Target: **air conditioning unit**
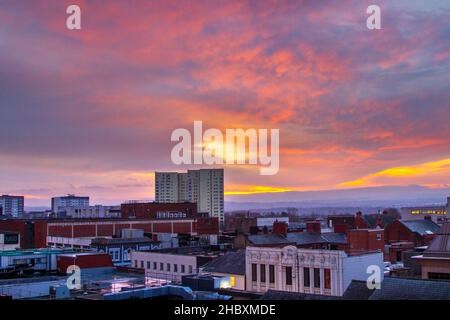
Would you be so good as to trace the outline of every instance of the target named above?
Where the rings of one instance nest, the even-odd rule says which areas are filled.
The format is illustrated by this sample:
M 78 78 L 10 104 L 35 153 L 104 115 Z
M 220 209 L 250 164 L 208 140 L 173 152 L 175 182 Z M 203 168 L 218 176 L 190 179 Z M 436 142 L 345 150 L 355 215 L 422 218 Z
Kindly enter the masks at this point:
M 53 285 L 55 286 L 50 286 L 49 291 L 50 297 L 54 299 L 62 299 L 69 298 L 70 296 L 70 291 L 67 286 L 61 285 Z

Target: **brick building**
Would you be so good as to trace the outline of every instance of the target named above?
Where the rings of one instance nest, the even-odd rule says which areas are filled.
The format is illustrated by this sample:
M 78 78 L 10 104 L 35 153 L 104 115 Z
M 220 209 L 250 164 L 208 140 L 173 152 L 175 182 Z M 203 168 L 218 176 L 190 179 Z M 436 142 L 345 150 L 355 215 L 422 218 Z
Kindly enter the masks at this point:
M 428 248 L 421 255 L 413 257 L 421 266 L 422 276 L 423 279 L 445 280 L 450 281 L 450 221 L 448 221 L 443 224 Z
M 400 242 L 412 242 L 415 247 L 428 245 L 433 240 L 435 233 L 439 230 L 439 226 L 431 220 L 427 219 L 421 220 L 410 220 L 412 221 L 396 220 L 394 221 L 385 228 L 385 239 L 387 244 L 390 244 Z
M 0 229 L 7 231 L 17 231 L 20 235 L 21 248 L 42 248 L 47 247 L 50 238 L 54 237 L 69 238 L 67 239 L 80 238 L 115 237 L 120 235 L 122 229 L 140 229 L 147 233 L 154 235 L 167 233 L 172 234 L 187 234 L 195 236 L 217 236 L 219 229 L 218 218 L 211 217 L 190 217 L 192 218 L 164 219 L 103 219 L 26 219 L 0 220 Z
M 178 218 L 193 218 L 199 216 L 197 209 L 197 204 L 188 202 L 178 203 L 167 203 L 145 202 L 131 201 L 121 205 L 121 217 L 124 218 L 151 219 Z

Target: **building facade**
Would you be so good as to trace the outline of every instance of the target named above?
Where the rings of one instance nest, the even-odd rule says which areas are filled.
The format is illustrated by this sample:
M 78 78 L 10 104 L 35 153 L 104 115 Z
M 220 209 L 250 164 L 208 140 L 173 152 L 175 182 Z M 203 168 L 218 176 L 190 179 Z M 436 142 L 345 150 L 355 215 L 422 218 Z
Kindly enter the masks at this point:
M 185 234 L 200 237 L 207 242 L 213 243 L 217 242 L 217 237 L 219 230 L 217 218 L 203 217 L 198 218 L 158 219 L 138 219 L 134 218 L 126 219 L 112 219 L 108 218 L 96 219 L 16 219 L 0 220 L 0 230 L 19 232 L 20 238 L 21 248 L 44 248 L 50 245 L 61 244 L 67 244 L 67 247 L 78 246 L 89 246 L 91 238 L 104 237 L 115 237 L 121 234 L 122 229 L 142 229 L 146 233 L 150 233 L 158 239 L 159 236 L 169 234 L 174 237 L 180 234 Z
M 212 254 L 209 249 L 201 247 L 185 247 L 183 248 L 166 249 L 151 251 L 131 251 L 132 267 L 146 270 L 145 271 L 146 277 L 156 279 L 164 280 L 176 283 L 181 283 L 182 279 L 182 276 L 195 274 L 199 273 L 201 267 L 215 258 L 217 258 L 217 255 Z
M 0 231 L 0 251 L 10 250 L 14 250 L 20 248 L 20 236 L 18 232 L 17 232 Z
M 63 207 L 59 207 L 58 212 L 59 215 L 64 217 L 79 218 L 121 218 L 121 206 L 108 206 L 96 205 L 94 206 L 77 206 Z
M 53 197 L 51 201 L 52 211 L 54 213 L 58 213 L 61 206 L 62 207 L 88 207 L 89 205 L 89 197 L 81 196 L 76 196 L 72 194 L 70 194 L 66 196 L 57 197 Z
M 21 196 L 1 195 L 0 200 L 1 214 L 4 216 L 19 217 L 23 215 L 24 213 L 24 198 L 25 197 Z
M 199 170 L 188 170 L 187 173 L 165 172 L 155 172 L 155 201 L 159 203 L 172 203 L 189 201 L 197 204 L 199 212 L 208 212 L 213 217 L 218 217 L 222 227 L 224 220 L 224 169 L 201 169 Z
M 259 292 L 265 292 L 269 289 L 273 290 L 333 296 L 342 296 L 352 280 L 361 280 L 366 281 L 368 277 L 367 268 L 372 265 L 381 269 L 379 281 L 383 281 L 383 254 L 380 252 L 349 256 L 344 251 L 336 250 L 325 250 L 301 249 L 294 246 L 286 246 L 284 247 L 246 247 L 246 287 L 248 291 Z
M 161 243 L 157 241 L 152 241 L 150 238 L 142 237 L 140 238 L 101 238 L 93 239 L 91 243 L 91 248 L 98 252 L 102 252 L 107 253 L 110 255 L 114 265 L 119 266 L 131 266 L 131 251 L 145 251 L 152 250 L 161 249 Z

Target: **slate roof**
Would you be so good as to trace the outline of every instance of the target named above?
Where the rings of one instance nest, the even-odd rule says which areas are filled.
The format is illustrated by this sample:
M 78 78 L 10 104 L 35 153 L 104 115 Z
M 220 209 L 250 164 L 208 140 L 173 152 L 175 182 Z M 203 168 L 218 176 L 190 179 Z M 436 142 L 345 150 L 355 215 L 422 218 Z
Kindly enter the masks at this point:
M 438 281 L 418 279 L 408 279 L 392 277 L 386 277 L 381 285 L 381 289 L 374 291 L 368 300 L 450 300 L 450 282 L 444 281 Z
M 263 245 L 280 244 L 284 244 L 288 245 L 293 243 L 282 236 L 277 234 L 263 234 L 261 235 L 249 235 L 248 237 L 248 241 L 253 244 L 256 245 Z
M 287 233 L 286 239 L 298 245 L 318 244 L 323 243 L 331 243 L 346 244 L 347 240 L 345 234 L 341 233 L 325 233 L 321 234 L 315 233 L 301 232 L 303 233 Z
M 433 240 L 426 250 L 424 251 L 423 256 L 426 257 L 450 257 L 450 221 L 446 221 L 440 228 L 436 234 Z
M 350 284 L 347 289 L 344 293 L 343 298 L 345 300 L 368 300 L 371 295 L 372 295 L 374 291 L 369 289 L 368 289 L 366 281 L 354 280 L 350 283 Z
M 296 292 L 289 292 L 273 290 L 269 290 L 263 294 L 260 299 L 261 300 L 340 300 L 343 298 L 340 298 L 342 297 L 311 294 L 300 293 Z
M 317 295 L 294 292 L 288 292 L 272 290 L 267 291 L 260 299 L 263 300 L 450 300 L 450 282 L 444 281 L 438 281 L 418 279 L 411 279 L 392 277 L 386 277 L 381 284 L 381 289 L 368 289 L 365 281 L 355 280 L 352 281 L 342 297 Z
M 246 271 L 245 262 L 245 250 L 240 250 L 236 251 L 230 251 L 208 263 L 204 266 L 203 271 L 210 272 L 230 274 L 241 275 L 245 275 Z
M 425 235 L 437 233 L 439 230 L 439 225 L 438 225 L 434 222 L 430 220 L 422 219 L 424 220 L 397 220 L 401 223 L 412 232 L 415 232 L 421 235 Z
M 381 214 L 367 214 L 369 215 L 364 215 L 363 218 L 368 225 L 370 229 L 376 228 L 377 226 L 378 219 L 381 219 L 382 226 L 385 227 L 390 224 L 397 219 L 395 217 L 391 215 Z

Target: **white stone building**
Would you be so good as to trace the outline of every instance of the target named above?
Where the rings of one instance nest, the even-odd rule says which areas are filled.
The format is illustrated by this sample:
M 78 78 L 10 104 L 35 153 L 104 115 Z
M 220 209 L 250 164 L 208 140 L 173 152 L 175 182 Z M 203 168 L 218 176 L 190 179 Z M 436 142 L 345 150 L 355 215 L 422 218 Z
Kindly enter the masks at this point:
M 270 289 L 275 290 L 335 296 L 342 296 L 352 280 L 358 280 L 367 281 L 368 277 L 367 268 L 372 265 L 378 266 L 380 271 L 380 283 L 383 279 L 383 253 L 370 253 L 361 255 L 349 256 L 343 251 L 335 250 L 325 250 L 303 249 L 291 246 L 282 247 L 246 247 L 246 284 L 247 291 L 260 292 L 265 292 Z

